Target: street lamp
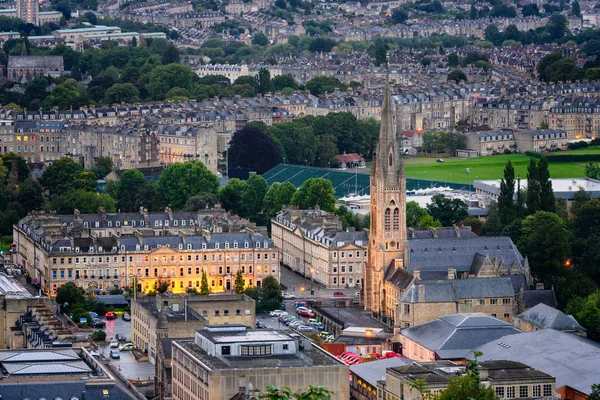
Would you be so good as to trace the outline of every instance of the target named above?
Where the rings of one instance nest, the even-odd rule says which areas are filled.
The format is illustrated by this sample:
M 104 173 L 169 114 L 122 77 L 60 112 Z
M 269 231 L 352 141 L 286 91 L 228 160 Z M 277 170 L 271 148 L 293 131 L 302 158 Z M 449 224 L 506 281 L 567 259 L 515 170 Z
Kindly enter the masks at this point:
M 313 277 L 314 269 L 312 268 L 310 268 L 311 277 L 311 281 L 310 282 L 311 284 L 310 289 L 312 295 L 313 292 Z
M 305 295 L 304 291 L 305 292 L 304 286 L 303 288 L 303 285 L 300 289 L 301 292 L 303 297 L 306 298 Z

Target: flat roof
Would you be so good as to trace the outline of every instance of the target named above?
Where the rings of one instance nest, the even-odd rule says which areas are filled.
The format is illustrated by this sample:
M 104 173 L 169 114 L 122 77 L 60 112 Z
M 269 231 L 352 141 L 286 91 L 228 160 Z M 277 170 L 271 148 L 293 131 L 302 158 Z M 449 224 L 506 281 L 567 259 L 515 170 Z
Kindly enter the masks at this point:
M 270 329 L 248 329 L 230 330 L 225 329 L 221 330 L 198 330 L 197 333 L 214 343 L 229 343 L 252 342 L 265 342 L 288 341 L 293 340 L 290 336 L 281 331 Z
M 557 179 L 550 179 L 554 193 L 556 196 L 568 199 L 573 199 L 575 193 L 579 191 L 581 187 L 593 198 L 600 197 L 600 180 L 598 180 L 587 178 L 561 178 Z M 501 180 L 475 180 L 472 185 L 477 189 L 479 189 L 497 195 L 499 194 Z M 527 189 L 527 179 L 521 179 L 521 189 Z

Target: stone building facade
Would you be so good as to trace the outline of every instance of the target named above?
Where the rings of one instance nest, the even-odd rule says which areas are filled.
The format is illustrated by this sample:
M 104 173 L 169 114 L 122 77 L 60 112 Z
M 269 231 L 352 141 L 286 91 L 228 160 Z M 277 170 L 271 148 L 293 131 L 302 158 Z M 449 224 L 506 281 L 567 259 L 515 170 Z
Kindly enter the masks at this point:
M 138 213 L 126 213 L 108 214 L 101 209 L 97 214 L 87 214 L 61 215 L 40 213 L 27 216 L 14 226 L 13 239 L 16 246 L 13 261 L 24 269 L 47 295 L 55 295 L 57 288 L 68 282 L 73 282 L 87 290 L 97 289 L 103 291 L 117 287 L 124 288 L 137 286 L 138 290 L 146 293 L 154 289 L 158 280 L 169 280 L 171 292 L 181 294 L 193 289 L 199 290 L 202 272 L 207 273 L 209 288 L 213 293 L 233 291 L 236 273 L 241 269 L 246 287 L 260 286 L 263 278 L 270 275 L 279 279 L 280 252 L 262 230 L 247 221 L 226 215 L 222 210 L 205 210 L 197 213 L 187 212 L 172 212 L 168 207 L 165 213 L 149 213 L 143 209 Z
M 7 70 L 7 78 L 12 81 L 21 82 L 28 82 L 38 77 L 45 76 L 52 73 L 59 74 L 64 70 L 64 65 L 63 56 L 36 56 L 23 55 L 19 56 L 10 56 L 8 61 Z

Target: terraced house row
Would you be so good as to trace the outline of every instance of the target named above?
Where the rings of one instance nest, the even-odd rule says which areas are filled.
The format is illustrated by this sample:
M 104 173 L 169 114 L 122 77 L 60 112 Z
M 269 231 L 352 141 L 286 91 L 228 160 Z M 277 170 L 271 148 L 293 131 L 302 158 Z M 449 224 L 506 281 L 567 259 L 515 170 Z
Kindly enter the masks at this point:
M 260 287 L 263 279 L 271 274 L 279 279 L 280 252 L 264 231 L 245 220 L 229 216 L 221 210 L 206 210 L 200 213 L 180 212 L 149 213 L 142 209 L 139 213 L 126 213 L 108 214 L 101 210 L 96 214 L 57 215 L 41 213 L 28 215 L 14 227 L 14 260 L 47 295 L 55 295 L 58 288 L 68 282 L 73 282 L 89 291 L 96 292 L 109 291 L 115 288 L 127 288 L 137 285 L 138 290 L 145 292 L 153 291 L 158 283 L 168 282 L 173 293 L 185 293 L 193 289 L 200 291 L 203 270 L 207 276 L 209 288 L 213 293 L 233 291 L 236 274 L 241 271 L 246 287 Z

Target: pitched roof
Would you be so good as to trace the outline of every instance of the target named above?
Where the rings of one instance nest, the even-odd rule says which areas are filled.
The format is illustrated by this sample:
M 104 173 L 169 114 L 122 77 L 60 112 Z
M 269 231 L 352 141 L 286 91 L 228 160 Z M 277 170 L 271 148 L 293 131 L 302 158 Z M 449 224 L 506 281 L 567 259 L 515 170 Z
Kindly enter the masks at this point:
M 385 380 L 386 369 L 389 368 L 404 366 L 411 364 L 413 361 L 406 359 L 394 357 L 394 358 L 383 359 L 366 363 L 361 363 L 350 366 L 350 371 L 375 388 L 378 380 Z
M 63 56 L 10 56 L 8 60 L 8 68 L 44 68 L 50 70 L 64 70 Z
M 469 314 L 455 314 L 442 317 L 430 322 L 402 330 L 401 335 L 430 350 L 434 351 L 442 358 L 464 358 L 470 356 L 473 348 L 504 336 L 520 333 L 520 331 L 514 328 L 511 324 L 482 313 L 473 313 Z
M 585 328 L 582 327 L 572 315 L 567 315 L 556 309 L 548 306 L 542 303 L 541 303 L 517 316 L 519 319 L 544 329 L 554 329 L 564 331 L 585 331 Z
M 600 375 L 600 344 L 573 334 L 550 329 L 535 331 L 506 336 L 480 346 L 474 349 L 483 353 L 479 360 L 511 360 L 521 362 L 555 377 L 557 388 L 568 386 L 587 394 L 591 393 L 591 386 L 597 383 Z

